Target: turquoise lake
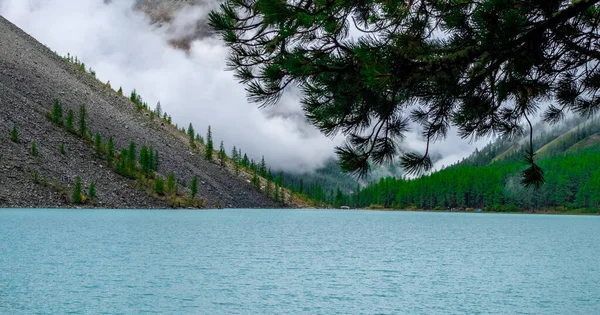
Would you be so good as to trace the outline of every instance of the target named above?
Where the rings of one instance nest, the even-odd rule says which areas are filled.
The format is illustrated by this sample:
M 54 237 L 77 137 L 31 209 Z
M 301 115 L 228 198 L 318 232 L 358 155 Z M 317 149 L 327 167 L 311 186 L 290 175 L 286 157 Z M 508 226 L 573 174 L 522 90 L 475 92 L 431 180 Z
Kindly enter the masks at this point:
M 600 216 L 575 216 L 475 214 L 316 210 L 225 210 L 205 211 L 25 210 L 0 210 L 0 314 L 549 314 L 600 314 Z

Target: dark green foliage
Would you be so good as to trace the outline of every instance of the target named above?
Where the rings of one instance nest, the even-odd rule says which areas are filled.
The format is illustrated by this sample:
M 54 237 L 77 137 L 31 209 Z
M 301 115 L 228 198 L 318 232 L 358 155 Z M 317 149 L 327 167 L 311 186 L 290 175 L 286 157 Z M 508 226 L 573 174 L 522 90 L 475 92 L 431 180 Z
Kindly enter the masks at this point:
M 235 175 L 239 175 L 240 171 L 240 164 L 241 160 L 238 151 L 234 145 L 232 150 L 231 157 L 234 167 Z
M 162 113 L 162 109 L 160 101 L 158 102 L 157 103 L 155 107 L 154 114 L 155 112 L 156 117 L 161 118 Z
M 30 154 L 35 157 L 37 157 L 39 153 L 37 147 L 36 143 L 34 140 L 31 144 L 30 150 Z
M 148 173 L 150 170 L 151 157 L 149 155 L 147 147 L 144 145 L 141 146 L 139 157 L 139 163 L 143 173 Z
M 253 175 L 251 180 L 251 184 L 257 189 L 260 190 L 261 188 L 260 179 L 257 172 L 256 173 L 256 169 L 254 172 L 253 170 Z
M 196 148 L 195 139 L 195 133 L 194 129 L 192 125 L 192 123 L 190 123 L 188 128 L 187 132 L 189 139 L 189 144 L 191 148 Z
M 268 197 L 272 197 L 273 188 L 272 186 L 272 182 L 269 180 L 268 179 L 265 188 L 265 193 Z
M 155 193 L 159 195 L 163 195 L 164 193 L 164 183 L 162 177 L 158 176 L 157 177 L 154 182 L 154 189 Z
M 70 109 L 67 111 L 66 120 L 65 126 L 67 130 L 68 131 L 72 133 L 75 133 L 74 120 L 74 113 L 72 109 Z
M 196 176 L 195 175 L 192 179 L 190 189 L 190 195 L 191 199 L 194 199 L 196 196 L 198 192 L 198 180 Z
M 80 107 L 79 116 L 79 134 L 82 138 L 86 138 L 87 132 L 87 121 L 86 115 L 87 117 L 87 111 L 85 105 L 81 105 Z
M 147 108 L 147 105 L 143 102 L 142 97 L 138 94 L 137 94 L 136 90 L 133 90 L 130 95 L 130 100 L 136 105 L 136 109 L 139 111 L 141 111 L 143 109 Z
M 11 141 L 16 143 L 20 142 L 19 138 L 19 134 L 16 125 L 13 125 L 13 127 L 11 131 Z
M 206 139 L 205 154 L 204 156 L 207 161 L 212 161 L 214 149 L 212 137 L 211 126 L 209 125 L 208 127 Z
M 402 153 L 402 163 L 408 172 L 421 173 L 431 168 L 430 147 L 434 142 L 443 140 L 453 125 L 461 136 L 479 138 L 493 134 L 510 137 L 523 131 L 522 123 L 539 114 L 550 124 L 559 121 L 570 111 L 587 117 L 600 109 L 597 92 L 600 87 L 599 47 L 600 6 L 597 0 L 513 1 L 484 0 L 480 1 L 316 1 L 302 0 L 291 2 L 244 0 L 226 0 L 218 11 L 209 13 L 209 22 L 230 48 L 228 68 L 236 72 L 236 78 L 246 86 L 250 100 L 264 106 L 277 103 L 288 86 L 298 86 L 302 94 L 301 102 L 309 120 L 326 135 L 347 134 L 347 142 L 337 150 L 342 168 L 360 175 L 366 174 L 372 162 L 383 163 Z M 407 152 L 394 141 L 402 139 L 410 129 L 411 122 L 419 127 L 427 144 L 423 153 Z M 524 177 L 528 184 L 539 185 L 543 177 L 530 155 L 526 160 L 530 167 Z M 550 99 L 552 106 L 540 106 Z
M 173 195 L 177 193 L 177 185 L 175 179 L 174 173 L 172 172 L 170 172 L 167 177 L 166 189 L 167 193 Z
M 114 140 L 112 136 L 110 136 L 107 145 L 107 163 L 111 168 L 115 157 L 114 146 Z
M 93 182 L 91 182 L 88 191 L 88 197 L 90 200 L 95 201 L 97 197 L 96 194 L 95 183 Z
M 274 193 L 273 199 L 278 202 L 282 202 L 280 200 L 280 188 L 276 185 L 278 184 L 275 184 Z
M 140 150 L 139 158 L 139 162 L 141 169 L 141 170 L 144 174 L 149 175 L 156 171 L 155 165 L 158 153 L 156 151 L 156 157 L 152 147 L 148 148 L 146 146 L 142 146 Z
M 476 166 L 466 162 L 453 165 L 433 174 L 410 180 L 386 178 L 371 184 L 364 189 L 341 197 L 342 203 L 360 207 L 366 207 L 372 204 L 376 204 L 391 208 L 444 209 L 453 209 L 479 208 L 497 211 L 541 210 L 549 208 L 565 209 L 582 208 L 600 210 L 600 171 L 598 171 L 597 162 L 600 158 L 600 144 L 592 147 L 575 152 L 543 159 L 539 163 L 546 171 L 546 184 L 538 189 L 522 187 L 520 183 L 521 179 L 519 173 L 523 168 L 521 161 L 517 159 L 497 162 L 484 166 Z
M 135 90 L 133 90 L 130 94 L 130 101 L 134 102 L 134 104 L 137 100 L 137 94 Z
M 135 144 L 132 140 L 129 145 L 129 149 L 127 152 L 127 161 L 126 165 L 131 174 L 131 172 L 135 171 L 136 167 L 136 161 L 137 157 L 136 146 Z
M 225 167 L 225 166 L 227 155 L 225 151 L 224 145 L 223 141 L 221 141 L 220 146 L 219 153 L 218 151 L 218 156 L 221 167 Z
M 62 105 L 59 100 L 55 100 L 52 111 L 52 121 L 59 126 L 63 126 L 63 110 Z
M 266 178 L 267 176 L 267 170 L 266 163 L 264 157 L 265 156 L 262 156 L 261 161 L 259 167 L 259 175 L 262 177 Z
M 115 167 L 115 171 L 119 174 L 125 176 L 130 176 L 131 172 L 128 166 L 128 150 L 126 149 L 122 149 L 120 154 L 119 155 L 117 163 Z
M 61 154 L 65 154 L 66 153 L 64 143 L 61 143 L 60 146 L 59 150 Z
M 72 197 L 72 202 L 76 204 L 82 204 L 83 202 L 82 188 L 81 179 L 79 176 L 76 176 L 75 183 L 73 190 Z
M 122 87 L 119 87 L 118 91 L 116 92 L 120 95 L 123 95 L 123 91 Z
M 95 150 L 98 155 L 101 155 L 103 152 L 102 138 L 100 133 L 98 131 L 95 136 L 94 143 Z
M 244 153 L 243 157 L 241 161 L 241 165 L 245 167 L 249 167 L 250 166 L 250 162 L 248 157 L 247 154 Z

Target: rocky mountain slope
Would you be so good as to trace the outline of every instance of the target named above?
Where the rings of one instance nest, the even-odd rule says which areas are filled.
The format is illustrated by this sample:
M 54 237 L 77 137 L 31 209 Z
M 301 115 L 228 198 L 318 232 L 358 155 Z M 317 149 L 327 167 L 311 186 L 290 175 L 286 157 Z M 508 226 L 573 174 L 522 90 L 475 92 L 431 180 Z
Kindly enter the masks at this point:
M 134 141 L 138 146 L 151 146 L 160 153 L 159 174 L 165 177 L 169 172 L 173 172 L 180 186 L 180 191 L 186 191 L 193 177 L 197 175 L 199 183 L 198 195 L 206 201 L 208 207 L 278 207 L 282 206 L 254 189 L 245 178 L 235 176 L 215 163 L 206 162 L 197 152 L 191 150 L 186 138 L 172 126 L 148 118 L 148 112 L 138 111 L 129 99 L 118 94 L 88 74 L 81 71 L 5 19 L 0 16 L 0 207 L 71 207 L 68 196 L 73 188 L 76 176 L 81 178 L 84 191 L 94 181 L 97 192 L 97 207 L 112 208 L 163 208 L 168 206 L 164 198 L 158 198 L 139 186 L 136 181 L 118 175 L 106 165 L 106 161 L 97 155 L 90 143 L 58 127 L 46 118 L 56 99 L 61 100 L 65 112 L 69 109 L 77 112 L 82 104 L 86 105 L 89 129 L 94 134 L 99 131 L 105 139 L 113 135 L 117 151 Z M 19 131 L 19 142 L 11 142 L 11 131 L 14 126 Z M 39 153 L 36 157 L 30 153 L 32 142 L 36 143 Z M 65 154 L 60 152 L 61 143 L 65 148 Z

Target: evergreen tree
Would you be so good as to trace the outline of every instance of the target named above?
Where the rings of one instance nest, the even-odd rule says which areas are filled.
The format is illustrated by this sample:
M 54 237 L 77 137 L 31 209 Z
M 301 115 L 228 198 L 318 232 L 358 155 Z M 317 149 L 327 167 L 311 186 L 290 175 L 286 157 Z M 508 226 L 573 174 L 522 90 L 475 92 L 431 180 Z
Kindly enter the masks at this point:
M 209 125 L 208 127 L 206 139 L 205 154 L 205 159 L 208 161 L 212 161 L 212 158 L 214 150 L 212 137 L 211 126 Z
M 112 136 L 110 136 L 108 141 L 107 148 L 107 158 L 108 166 L 111 168 L 114 160 L 114 140 Z
M 34 141 L 32 141 L 30 150 L 30 154 L 35 157 L 39 156 L 38 155 L 38 150 L 36 144 L 36 142 Z
M 93 201 L 97 200 L 96 199 L 96 194 L 95 183 L 93 182 L 91 182 L 89 187 L 88 194 L 88 198 Z
M 66 120 L 66 128 L 68 132 L 74 133 L 75 132 L 74 121 L 74 113 L 72 109 L 70 109 L 67 111 Z
M 121 86 L 117 92 L 118 94 L 122 96 L 123 94 L 123 90 Z
M 81 178 L 78 176 L 76 176 L 75 184 L 73 190 L 72 198 L 72 202 L 76 204 L 80 204 L 83 203 L 82 189 Z
M 122 149 L 119 155 L 119 158 L 115 168 L 115 171 L 120 174 L 125 176 L 129 176 L 128 162 L 128 150 L 126 149 Z
M 63 110 L 62 105 L 58 99 L 56 100 L 55 101 L 53 106 L 52 117 L 52 121 L 56 124 L 60 126 L 63 126 Z
M 238 151 L 235 146 L 234 146 L 231 154 L 234 166 L 235 174 L 235 175 L 239 175 L 240 171 L 240 157 Z
M 235 145 L 234 145 L 231 152 L 231 159 L 233 163 L 237 163 L 238 161 L 237 153 L 237 149 Z
M 129 149 L 127 152 L 127 160 L 126 169 L 130 172 L 135 172 L 137 156 L 136 147 L 135 143 L 132 140 L 129 145 Z
M 154 189 L 155 193 L 159 195 L 163 195 L 164 193 L 164 183 L 162 177 L 158 176 L 157 176 L 154 183 Z
M 103 147 L 102 146 L 102 138 L 100 133 L 98 131 L 95 136 L 94 145 L 95 145 L 95 149 L 97 154 L 100 155 L 102 154 Z
M 223 141 L 221 141 L 220 146 L 219 153 L 218 151 L 218 156 L 220 163 L 221 167 L 225 167 L 225 163 L 227 155 L 226 154 Z
M 265 187 L 265 194 L 269 197 L 271 198 L 272 196 L 272 182 L 269 180 L 268 179 Z
M 139 163 L 143 173 L 146 174 L 150 173 L 151 165 L 151 157 L 149 156 L 147 147 L 144 145 L 141 146 L 139 157 Z
M 245 168 L 246 166 L 246 168 L 250 166 L 249 161 L 249 159 L 246 153 L 244 153 L 243 158 L 241 161 L 241 163 Z
M 20 142 L 19 138 L 19 134 L 15 124 L 13 127 L 11 131 L 11 141 L 16 142 L 14 143 L 18 143 Z
M 137 104 L 138 96 L 135 89 L 130 93 L 130 101 L 134 103 L 135 104 Z
M 258 174 L 255 169 L 253 172 L 253 176 L 251 180 L 251 183 L 255 188 L 260 190 L 261 186 L 260 184 L 260 180 L 258 176 Z
M 191 148 L 196 148 L 195 139 L 195 133 L 194 129 L 192 125 L 192 123 L 190 123 L 188 127 L 187 133 L 189 138 L 189 144 Z
M 177 188 L 174 173 L 172 172 L 170 172 L 167 177 L 166 190 L 168 194 L 172 194 L 173 195 L 177 193 Z
M 190 191 L 190 196 L 192 200 L 194 199 L 198 192 L 198 180 L 196 176 L 194 176 L 191 182 Z
M 86 116 L 86 109 L 85 105 L 81 105 L 80 107 L 79 118 L 79 133 L 82 138 L 85 138 L 86 136 L 87 129 Z
M 261 177 L 267 178 L 267 170 L 266 163 L 264 157 L 265 156 L 262 156 L 261 161 L 259 167 L 259 173 Z
M 59 152 L 62 154 L 65 154 L 66 153 L 64 143 L 61 143 L 59 148 Z
M 154 111 L 156 115 L 156 116 L 160 118 L 162 114 L 162 109 L 160 101 L 158 101 L 155 107 L 155 111 Z

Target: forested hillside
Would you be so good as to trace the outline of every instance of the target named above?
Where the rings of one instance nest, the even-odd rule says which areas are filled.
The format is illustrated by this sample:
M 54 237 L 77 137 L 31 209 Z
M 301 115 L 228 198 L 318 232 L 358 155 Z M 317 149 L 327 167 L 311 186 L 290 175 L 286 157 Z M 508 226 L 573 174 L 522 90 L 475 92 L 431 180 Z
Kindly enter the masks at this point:
M 440 171 L 414 179 L 400 179 L 388 177 L 371 184 L 359 192 L 343 196 L 337 201 L 338 205 L 345 204 L 355 207 L 381 207 L 403 209 L 430 209 L 445 210 L 475 208 L 497 211 L 550 210 L 575 210 L 589 212 L 597 212 L 600 207 L 600 122 L 596 119 L 585 120 L 573 119 L 558 127 L 543 131 L 534 139 L 534 148 L 546 177 L 546 183 L 538 189 L 523 187 L 520 183 L 521 172 L 525 167 L 523 160 L 525 148 L 522 140 L 499 139 L 461 161 Z

